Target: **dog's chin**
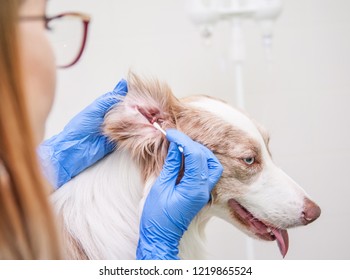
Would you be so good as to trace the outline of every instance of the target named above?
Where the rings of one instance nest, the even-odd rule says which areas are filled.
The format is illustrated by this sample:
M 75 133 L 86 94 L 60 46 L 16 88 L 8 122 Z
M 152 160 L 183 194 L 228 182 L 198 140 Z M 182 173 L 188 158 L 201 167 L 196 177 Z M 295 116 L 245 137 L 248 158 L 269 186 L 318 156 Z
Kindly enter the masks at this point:
M 283 229 L 279 229 L 270 224 L 265 221 L 262 221 L 257 218 L 234 199 L 229 199 L 228 204 L 232 217 L 235 220 L 239 223 L 247 234 L 258 239 L 269 241 L 274 241 L 276 240 L 283 258 L 287 253 L 289 245 L 289 240 L 287 230 Z

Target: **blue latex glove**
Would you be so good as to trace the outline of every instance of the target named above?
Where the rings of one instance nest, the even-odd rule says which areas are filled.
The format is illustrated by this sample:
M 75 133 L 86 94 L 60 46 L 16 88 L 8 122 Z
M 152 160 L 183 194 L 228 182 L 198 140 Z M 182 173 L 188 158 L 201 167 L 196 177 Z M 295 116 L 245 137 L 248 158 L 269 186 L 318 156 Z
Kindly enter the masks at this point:
M 105 114 L 118 102 L 118 96 L 125 96 L 128 90 L 126 80 L 121 80 L 114 89 L 114 90 L 103 95 L 97 99 L 72 119 L 64 128 L 62 132 L 45 141 L 39 146 L 38 151 L 39 158 L 44 170 L 45 174 L 53 186 L 57 188 L 61 186 L 88 167 L 95 163 L 113 150 L 115 145 L 110 142 L 101 132 L 100 128 L 103 122 Z
M 173 129 L 168 129 L 166 138 L 171 142 L 169 148 L 167 157 L 160 175 L 157 179 L 148 196 L 145 203 L 141 219 L 140 228 L 140 237 L 136 255 L 137 259 L 178 259 L 178 248 L 180 240 L 195 215 L 208 203 L 211 191 L 221 176 L 223 169 L 218 160 L 213 153 L 199 143 L 192 141 L 189 137 L 178 131 Z M 180 182 L 176 185 L 176 181 L 181 167 L 182 155 L 177 146 L 183 147 L 184 163 L 184 175 Z

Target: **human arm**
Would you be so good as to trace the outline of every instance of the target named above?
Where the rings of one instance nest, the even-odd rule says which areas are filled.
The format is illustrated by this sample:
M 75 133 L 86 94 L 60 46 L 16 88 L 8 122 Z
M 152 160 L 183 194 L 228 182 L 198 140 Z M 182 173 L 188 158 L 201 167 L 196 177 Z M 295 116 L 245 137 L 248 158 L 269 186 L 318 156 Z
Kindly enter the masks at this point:
M 119 101 L 120 97 L 125 96 L 128 90 L 126 80 L 121 80 L 113 90 L 101 96 L 79 113 L 64 127 L 63 131 L 47 140 L 42 143 L 38 148 L 38 155 L 45 174 L 48 179 L 55 188 L 58 188 L 75 176 L 102 158 L 114 149 L 114 144 L 108 141 L 107 137 L 101 133 L 101 126 L 103 122 L 105 114 Z
M 137 259 L 178 259 L 178 248 L 180 240 L 186 230 L 194 217 L 209 201 L 211 191 L 221 176 L 223 169 L 221 165 L 212 152 L 202 145 L 196 142 L 192 141 L 189 137 L 178 131 L 173 129 L 167 129 L 167 137 L 170 143 L 167 157 L 160 175 L 151 189 L 144 206 L 140 224 L 140 236 L 136 254 Z M 178 184 L 175 184 L 181 167 L 182 159 L 182 153 L 179 151 L 178 146 L 183 147 L 184 163 L 184 176 Z

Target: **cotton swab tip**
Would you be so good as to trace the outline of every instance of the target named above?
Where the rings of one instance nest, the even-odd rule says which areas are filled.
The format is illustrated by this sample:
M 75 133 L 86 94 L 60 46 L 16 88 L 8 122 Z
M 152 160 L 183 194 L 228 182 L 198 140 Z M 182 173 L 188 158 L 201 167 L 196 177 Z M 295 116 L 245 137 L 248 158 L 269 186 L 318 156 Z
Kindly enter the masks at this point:
M 165 135 L 166 135 L 166 131 L 163 129 L 161 127 L 157 122 L 153 122 L 153 126 L 158 130 Z M 183 151 L 183 147 L 179 146 L 178 147 L 179 150 L 182 154 L 184 150 Z
M 165 130 L 161 128 L 159 124 L 156 122 L 155 123 L 154 121 L 153 126 L 165 135 L 166 135 L 166 134 Z

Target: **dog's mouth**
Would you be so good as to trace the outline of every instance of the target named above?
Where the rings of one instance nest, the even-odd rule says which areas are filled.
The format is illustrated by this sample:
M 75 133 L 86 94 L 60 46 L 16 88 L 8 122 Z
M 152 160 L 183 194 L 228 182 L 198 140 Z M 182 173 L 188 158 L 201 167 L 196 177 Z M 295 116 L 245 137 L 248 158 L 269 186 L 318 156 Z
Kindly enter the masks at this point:
M 259 220 L 239 203 L 234 199 L 230 199 L 228 202 L 231 212 L 237 220 L 250 230 L 254 235 L 261 239 L 271 241 L 277 240 L 278 245 L 281 253 L 284 258 L 287 253 L 289 245 L 289 240 L 287 230 L 283 229 L 279 229 L 264 222 Z

